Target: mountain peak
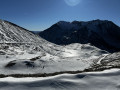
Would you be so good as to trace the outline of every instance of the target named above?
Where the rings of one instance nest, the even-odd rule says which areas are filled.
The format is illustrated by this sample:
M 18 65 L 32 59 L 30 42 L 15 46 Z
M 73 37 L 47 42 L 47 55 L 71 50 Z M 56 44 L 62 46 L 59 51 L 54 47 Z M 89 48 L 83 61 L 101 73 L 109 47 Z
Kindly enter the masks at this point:
M 59 23 L 57 24 L 66 23 L 71 23 L 67 21 L 60 21 L 56 23 Z
M 60 21 L 56 23 L 57 25 L 62 26 L 66 25 L 70 25 L 72 23 L 65 21 Z
M 67 30 L 74 27 L 76 26 L 71 23 L 72 22 L 63 21 L 59 21 L 57 24 L 59 27 L 65 30 Z

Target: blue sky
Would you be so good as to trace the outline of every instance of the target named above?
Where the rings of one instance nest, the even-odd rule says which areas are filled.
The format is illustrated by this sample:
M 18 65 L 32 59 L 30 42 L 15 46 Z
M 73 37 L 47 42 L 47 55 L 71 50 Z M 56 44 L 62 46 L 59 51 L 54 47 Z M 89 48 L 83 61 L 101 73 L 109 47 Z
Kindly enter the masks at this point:
M 69 4 L 67 3 L 66 4 L 65 0 L 0 0 L 0 19 L 2 19 L 10 21 L 27 29 L 36 31 L 40 31 L 45 29 L 49 27 L 53 24 L 59 21 L 75 21 L 73 20 L 82 21 L 87 21 L 96 19 L 109 20 L 113 21 L 115 23 L 120 26 L 120 0 L 80 0 L 80 2 L 73 6 L 71 5 L 70 4 L 72 4 L 72 2 Z M 71 0 L 68 0 L 69 3 Z M 71 1 L 73 1 L 74 3 L 74 0 Z M 76 0 L 75 1 L 77 2 Z

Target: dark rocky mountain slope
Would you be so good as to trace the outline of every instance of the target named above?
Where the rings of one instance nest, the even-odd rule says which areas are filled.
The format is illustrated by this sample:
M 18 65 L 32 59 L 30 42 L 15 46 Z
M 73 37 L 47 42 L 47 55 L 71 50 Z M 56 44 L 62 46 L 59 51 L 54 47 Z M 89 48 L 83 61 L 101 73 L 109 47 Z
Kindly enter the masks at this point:
M 40 36 L 50 42 L 60 45 L 65 45 L 73 43 L 78 43 L 85 44 L 89 43 L 101 49 L 109 51 L 109 52 L 120 51 L 120 27 L 119 27 L 112 22 L 107 20 L 94 20 L 92 21 L 85 22 L 81 21 L 77 21 L 69 22 L 61 21 L 53 25 L 49 28 L 48 29 L 43 31 L 39 33 Z

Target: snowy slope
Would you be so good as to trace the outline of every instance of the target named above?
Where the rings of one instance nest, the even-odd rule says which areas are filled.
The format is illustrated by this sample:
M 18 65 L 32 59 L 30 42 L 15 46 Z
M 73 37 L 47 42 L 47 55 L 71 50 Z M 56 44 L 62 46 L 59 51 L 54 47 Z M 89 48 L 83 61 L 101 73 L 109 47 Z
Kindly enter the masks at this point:
M 29 31 L 14 24 L 10 22 L 2 20 L 0 20 L 0 43 L 4 43 L 2 42 L 7 43 L 12 42 L 13 43 L 17 42 L 24 43 L 29 43 L 42 42 L 42 39 L 35 35 Z
M 82 44 L 73 44 L 66 46 L 54 46 L 54 47 L 49 44 L 50 45 L 49 47 L 44 45 L 40 51 L 33 50 L 35 49 L 30 47 L 28 48 L 23 48 L 26 46 L 21 46 L 21 48 L 17 47 L 17 46 L 13 48 L 10 47 L 10 48 L 4 51 L 5 55 L 1 54 L 0 57 L 1 57 L 0 66 L 0 73 L 3 74 L 28 74 L 45 73 L 51 73 L 65 71 L 74 71 L 81 70 L 81 71 L 85 69 L 90 67 L 91 64 L 93 64 L 93 61 L 99 59 L 99 57 L 103 57 L 104 54 L 109 54 L 105 51 L 103 51 L 95 47 L 88 44 L 80 45 Z
M 17 90 L 15 89 L 20 90 L 119 90 L 120 88 L 120 76 L 119 72 L 120 74 L 120 69 L 110 69 L 112 70 L 108 70 L 100 72 L 93 72 L 77 74 L 64 74 L 51 77 L 39 78 L 11 78 L 13 77 L 4 78 L 0 79 L 0 90 Z

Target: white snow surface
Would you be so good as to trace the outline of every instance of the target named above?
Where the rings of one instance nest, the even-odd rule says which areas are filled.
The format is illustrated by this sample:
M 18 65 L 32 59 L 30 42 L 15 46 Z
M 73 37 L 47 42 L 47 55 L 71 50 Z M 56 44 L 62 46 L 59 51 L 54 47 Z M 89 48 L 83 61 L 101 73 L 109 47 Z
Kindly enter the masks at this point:
M 109 69 L 111 70 L 107 70 L 99 72 L 94 72 L 75 74 L 63 74 L 55 76 L 50 77 L 30 78 L 15 78 L 11 77 L 3 78 L 0 79 L 0 90 L 120 90 L 120 69 Z
M 39 49 L 38 51 L 34 50 L 34 47 L 28 47 L 28 48 L 24 46 L 25 45 L 19 47 L 15 46 L 16 47 L 10 47 L 6 50 L 4 50 L 5 54 L 5 55 L 0 54 L 0 74 L 28 74 L 45 73 L 51 73 L 65 71 L 75 71 L 79 70 L 81 71 L 89 67 L 90 67 L 93 62 L 93 60 L 96 60 L 100 58 L 98 57 L 104 57 L 104 55 L 105 54 L 101 53 L 101 50 L 95 47 L 88 44 L 72 44 L 65 46 L 56 46 L 48 43 L 48 44 L 41 45 L 38 49 Z M 8 67 L 4 67 L 9 64 L 11 63 L 15 63 L 15 65 Z M 40 57 L 32 61 L 31 59 L 36 58 L 36 57 Z

